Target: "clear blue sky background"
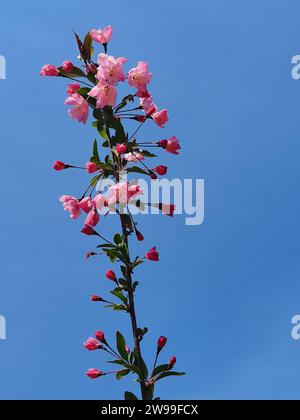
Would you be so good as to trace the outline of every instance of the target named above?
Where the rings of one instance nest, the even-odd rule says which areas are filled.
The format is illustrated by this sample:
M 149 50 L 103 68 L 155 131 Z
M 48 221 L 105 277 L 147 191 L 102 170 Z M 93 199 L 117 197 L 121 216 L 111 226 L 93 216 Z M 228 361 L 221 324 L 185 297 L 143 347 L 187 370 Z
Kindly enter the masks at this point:
M 80 223 L 70 221 L 58 202 L 58 197 L 65 193 L 80 194 L 79 182 L 87 180 L 82 174 L 55 174 L 50 168 L 55 159 L 77 162 L 88 159 L 94 131 L 68 119 L 65 104 L 65 82 L 61 80 L 44 80 L 37 75 L 45 62 L 59 64 L 66 58 L 74 59 L 76 51 L 71 29 L 83 34 L 91 28 L 112 24 L 115 30 L 110 52 L 128 57 L 133 66 L 139 58 L 149 61 L 154 75 L 151 89 L 159 105 L 170 109 L 171 121 L 163 133 L 151 125 L 144 135 L 155 139 L 177 134 L 183 145 L 182 157 L 164 157 L 159 162 L 171 165 L 170 176 L 184 178 L 204 178 L 206 182 L 206 221 L 201 227 L 186 227 L 182 216 L 173 221 L 163 217 L 143 220 L 146 241 L 139 253 L 158 243 L 162 262 L 141 267 L 137 277 L 142 283 L 138 298 L 139 324 L 151 327 L 144 346 L 147 360 L 152 361 L 157 336 L 164 334 L 170 338 L 164 356 L 177 355 L 179 369 L 189 372 L 185 378 L 167 380 L 158 387 L 158 395 L 171 399 L 278 399 L 299 398 L 300 376 L 300 344 L 291 340 L 291 317 L 300 312 L 299 212 L 299 151 L 300 82 L 291 79 L 291 57 L 300 53 L 299 22 L 299 0 L 210 0 L 178 2 L 153 0 L 150 4 L 117 1 L 86 3 L 76 0 L 65 2 L 11 1 L 1 5 L 0 30 L 0 53 L 7 58 L 7 81 L 0 81 L 1 109 L 1 240 L 0 313 L 7 317 L 8 341 L 0 341 L 0 399 L 105 399 L 122 398 L 123 389 L 137 390 L 130 377 L 119 384 L 112 378 L 91 382 L 83 375 L 88 367 L 106 368 L 104 356 L 85 352 L 82 341 L 97 329 L 104 329 L 111 338 L 116 328 L 129 333 L 128 320 L 118 314 L 112 314 L 89 302 L 89 295 L 96 292 L 105 296 L 109 288 L 102 274 L 108 267 L 104 260 L 84 261 L 83 254 L 97 243 L 80 235 Z M 107 222 L 103 232 L 111 233 Z

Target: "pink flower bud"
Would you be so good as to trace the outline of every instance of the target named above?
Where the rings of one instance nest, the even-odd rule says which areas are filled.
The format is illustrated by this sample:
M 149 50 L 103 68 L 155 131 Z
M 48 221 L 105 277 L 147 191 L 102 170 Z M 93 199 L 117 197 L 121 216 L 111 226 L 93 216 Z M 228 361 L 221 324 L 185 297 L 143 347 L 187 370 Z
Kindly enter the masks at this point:
M 111 280 L 112 281 L 116 281 L 116 273 L 115 275 L 114 271 L 110 270 L 106 272 L 106 275 L 107 279 Z
M 169 369 L 172 369 L 176 363 L 177 361 L 176 357 L 174 356 L 173 355 L 170 359 L 169 364 Z
M 153 180 L 157 180 L 158 178 L 158 177 L 154 172 L 150 171 L 149 175 L 150 173 L 150 178 Z
M 127 146 L 124 144 L 117 144 L 116 146 L 116 150 L 119 155 L 121 155 L 127 152 Z
M 88 236 L 97 235 L 98 235 L 96 231 L 90 226 L 86 226 L 81 230 L 81 234 L 82 233 Z
M 62 70 L 66 73 L 71 73 L 73 71 L 74 67 L 73 63 L 71 61 L 67 60 L 62 64 Z
M 104 301 L 101 297 L 94 295 L 91 297 L 91 301 L 94 302 L 104 302 Z
M 156 167 L 154 170 L 158 175 L 163 176 L 167 174 L 168 170 L 169 169 L 165 166 L 161 165 L 161 166 Z
M 59 75 L 59 70 L 55 66 L 48 64 L 46 64 L 42 69 L 40 73 L 41 76 L 45 76 L 56 77 Z
M 95 335 L 98 341 L 104 344 L 106 344 L 106 342 L 105 335 L 103 331 L 97 331 Z
M 95 369 L 89 369 L 86 374 L 90 379 L 96 379 L 104 375 L 104 373 L 99 370 Z
M 95 173 L 98 169 L 98 165 L 92 162 L 88 162 L 86 165 L 86 169 L 89 174 L 91 174 Z
M 125 349 L 128 355 L 129 353 L 130 355 L 131 351 L 130 348 L 127 346 L 126 345 Z
M 141 242 L 144 241 L 144 237 L 141 232 L 137 231 L 136 230 L 136 234 L 137 240 Z
M 158 340 L 158 345 L 157 345 L 159 350 L 162 350 L 165 346 L 167 342 L 167 338 L 163 336 L 161 336 Z
M 64 163 L 60 161 L 56 161 L 53 165 L 53 169 L 57 171 L 61 171 L 70 167 L 71 166 L 67 165 Z
M 101 346 L 98 341 L 92 338 L 89 338 L 84 344 L 84 346 L 87 350 L 92 351 L 98 350 L 101 349 Z
M 153 247 L 146 255 L 145 257 L 150 261 L 158 262 L 159 260 L 159 253 L 157 252 L 156 247 Z

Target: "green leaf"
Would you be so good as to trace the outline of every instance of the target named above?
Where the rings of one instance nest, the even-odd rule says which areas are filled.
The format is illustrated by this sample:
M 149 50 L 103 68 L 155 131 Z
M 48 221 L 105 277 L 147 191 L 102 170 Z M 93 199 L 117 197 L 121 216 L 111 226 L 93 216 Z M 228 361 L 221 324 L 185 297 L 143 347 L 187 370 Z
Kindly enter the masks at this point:
M 68 78 L 73 78 L 82 77 L 86 78 L 86 74 L 79 68 L 74 66 L 72 72 L 67 72 L 69 73 L 64 72 L 62 68 L 61 67 L 59 68 L 60 74 L 60 76 Z
M 122 101 L 119 106 L 118 105 L 114 112 L 116 113 L 124 108 L 128 103 L 129 102 L 134 102 L 134 97 L 133 95 L 130 95 L 126 96 L 126 97 L 122 99 Z
M 156 382 L 164 378 L 172 376 L 183 376 L 187 373 L 183 372 L 178 372 L 168 371 L 170 372 L 165 372 L 160 374 L 155 377 L 154 376 L 154 381 Z
M 105 120 L 109 128 L 111 128 L 115 130 L 116 134 L 117 142 L 122 143 L 126 141 L 127 140 L 124 128 L 120 120 L 113 115 L 113 111 L 111 107 L 105 107 L 104 110 L 104 114 Z
M 133 284 L 133 287 L 132 285 L 134 292 L 139 285 L 139 282 L 137 281 L 136 280 Z
M 105 250 L 105 251 L 110 259 L 111 259 L 111 262 L 115 262 L 118 259 L 123 262 L 126 263 L 125 258 L 121 252 L 116 249 L 112 249 L 110 250 Z
M 91 89 L 87 87 L 84 87 L 79 89 L 78 88 L 77 93 L 85 98 L 87 97 L 89 92 L 90 92 Z
M 145 150 L 139 152 L 144 156 L 150 158 L 154 158 L 158 156 L 156 155 L 151 153 Z
M 127 308 L 123 305 L 114 305 L 113 308 L 114 311 L 127 311 Z
M 97 248 L 108 249 L 115 249 L 115 246 L 110 244 L 100 244 L 102 245 L 98 245 Z
M 113 364 L 120 365 L 126 367 L 128 367 L 128 364 L 125 362 L 121 360 L 112 360 L 114 361 L 110 361 L 106 362 L 109 364 Z
M 155 368 L 155 370 L 153 372 L 153 376 L 155 376 L 161 373 L 169 370 L 169 365 L 167 364 L 163 364 L 165 365 L 161 365 Z
M 87 79 L 94 85 L 96 85 L 98 83 L 97 79 L 96 79 L 94 74 L 91 72 L 87 74 Z
M 126 376 L 131 372 L 130 369 L 125 369 L 125 370 L 117 372 L 116 377 L 117 380 L 121 380 L 124 376 Z
M 115 296 L 121 300 L 126 306 L 128 302 L 128 300 L 127 299 L 119 289 L 116 289 L 112 291 L 111 294 Z
M 93 41 L 91 37 L 89 31 L 85 37 L 83 44 L 83 49 L 85 57 L 88 61 L 90 61 L 93 53 Z
M 132 267 L 133 269 L 144 263 L 144 261 L 139 259 L 138 256 L 137 258 L 132 265 Z
M 84 61 L 85 61 L 84 49 L 83 44 L 79 36 L 75 31 L 74 33 L 77 43 L 80 54 Z
M 144 379 L 147 379 L 148 375 L 148 369 L 145 362 L 141 356 L 141 366 L 142 374 Z
M 124 396 L 125 400 L 131 401 L 138 400 L 138 399 L 133 393 L 126 391 L 128 392 L 125 392 Z
M 132 167 L 127 169 L 127 173 L 137 173 L 145 175 L 149 176 L 149 172 L 139 167 L 135 166 Z
M 117 348 L 119 352 L 119 353 L 124 360 L 128 360 L 128 354 L 126 350 L 126 342 L 124 336 L 119 332 L 116 333 L 116 338 Z
M 120 234 L 116 234 L 114 237 L 114 241 L 116 244 L 117 245 L 121 244 L 122 242 L 123 244 L 123 239 Z
M 97 175 L 91 180 L 90 185 L 93 187 L 95 187 L 100 179 L 101 177 L 101 175 Z
M 95 140 L 93 146 L 93 155 L 94 159 L 98 162 L 100 162 L 100 158 L 98 150 L 98 144 L 97 140 Z

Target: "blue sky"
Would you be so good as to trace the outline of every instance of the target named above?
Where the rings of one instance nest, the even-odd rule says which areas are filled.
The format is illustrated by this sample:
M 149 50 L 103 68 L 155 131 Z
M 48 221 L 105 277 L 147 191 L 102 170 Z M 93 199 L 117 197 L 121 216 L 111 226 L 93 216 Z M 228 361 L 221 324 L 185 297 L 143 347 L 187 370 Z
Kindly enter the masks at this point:
M 300 312 L 299 211 L 299 121 L 300 83 L 291 78 L 291 58 L 300 52 L 298 27 L 299 1 L 209 0 L 180 2 L 152 0 L 151 5 L 115 1 L 84 6 L 81 1 L 63 2 L 13 1 L 1 5 L 0 30 L 0 53 L 7 59 L 7 81 L 0 80 L 1 110 L 1 240 L 0 314 L 6 316 L 8 339 L 0 342 L 0 399 L 120 399 L 124 389 L 136 391 L 136 384 L 129 378 L 118 384 L 113 378 L 90 382 L 83 374 L 88 367 L 106 368 L 104 356 L 86 353 L 82 346 L 83 339 L 102 328 L 111 339 L 116 328 L 128 334 L 130 325 L 125 317 L 105 311 L 88 301 L 91 293 L 107 294 L 109 288 L 102 274 L 108 267 L 105 260 L 84 261 L 83 255 L 97 243 L 80 235 L 80 223 L 70 221 L 58 202 L 58 197 L 65 193 L 78 194 L 82 174 L 52 172 L 51 165 L 55 159 L 78 162 L 87 160 L 95 133 L 90 126 L 84 127 L 69 119 L 65 110 L 65 81 L 41 79 L 38 75 L 41 66 L 47 62 L 60 64 L 66 58 L 74 59 L 76 54 L 72 28 L 82 35 L 91 28 L 112 24 L 115 29 L 111 50 L 113 54 L 127 57 L 133 66 L 139 58 L 149 61 L 154 75 L 151 90 L 160 107 L 169 107 L 171 120 L 164 133 L 149 125 L 144 136 L 160 138 L 177 134 L 184 149 L 180 157 L 164 157 L 157 163 L 168 163 L 171 177 L 206 179 L 206 221 L 201 227 L 185 227 L 183 215 L 171 220 L 165 217 L 142 220 L 146 241 L 136 253 L 158 244 L 162 262 L 145 266 L 137 272 L 141 285 L 137 302 L 140 324 L 151 328 L 144 345 L 145 357 L 151 363 L 157 337 L 166 334 L 169 340 L 164 356 L 177 355 L 178 369 L 187 371 L 187 377 L 167 380 L 158 387 L 158 396 L 168 399 L 299 399 L 300 343 L 291 340 L 291 318 Z M 102 228 L 107 235 L 113 231 L 106 225 Z

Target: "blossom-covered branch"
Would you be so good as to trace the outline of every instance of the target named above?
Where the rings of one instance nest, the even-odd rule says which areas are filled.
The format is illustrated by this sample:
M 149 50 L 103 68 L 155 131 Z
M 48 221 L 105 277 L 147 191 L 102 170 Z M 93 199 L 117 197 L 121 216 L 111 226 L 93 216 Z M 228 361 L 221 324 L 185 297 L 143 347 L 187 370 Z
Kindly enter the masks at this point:
M 154 400 L 155 383 L 167 377 L 184 375 L 173 370 L 177 360 L 173 355 L 167 364 L 158 365 L 159 356 L 167 343 L 167 337 L 160 337 L 157 342 L 153 365 L 150 371 L 143 358 L 141 344 L 149 329 L 139 327 L 135 306 L 135 295 L 139 284 L 135 279 L 135 272 L 139 266 L 147 261 L 158 262 L 160 256 L 155 246 L 141 257 L 133 259 L 130 253 L 130 240 L 134 234 L 137 241 L 142 242 L 144 238 L 130 210 L 133 206 L 141 210 L 147 206 L 158 208 L 164 215 L 172 217 L 176 210 L 174 204 L 142 202 L 143 191 L 136 180 L 128 181 L 128 174 L 144 175 L 154 180 L 167 174 L 168 169 L 165 165 L 151 166 L 146 161 L 156 157 L 152 152 L 154 148 L 162 149 L 171 154 L 178 155 L 181 148 L 179 141 L 176 137 L 155 141 L 138 140 L 138 136 L 146 121 L 151 121 L 162 129 L 169 120 L 167 109 L 160 110 L 154 102 L 148 88 L 152 78 L 148 63 L 141 61 L 127 73 L 124 69 L 128 59 L 108 55 L 108 48 L 113 32 L 112 26 L 102 29 L 89 31 L 83 40 L 75 33 L 81 65 L 77 67 L 68 59 L 59 67 L 52 65 L 45 65 L 40 72 L 42 76 L 62 77 L 72 81 L 67 88 L 66 105 L 70 106 L 69 117 L 86 124 L 91 113 L 93 119 L 92 124 L 100 137 L 93 142 L 92 156 L 87 163 L 78 165 L 56 161 L 52 167 L 57 171 L 73 169 L 85 171 L 93 176 L 88 186 L 83 187 L 82 196 L 64 195 L 59 199 L 72 219 L 77 219 L 86 214 L 82 230 L 83 234 L 97 238 L 101 241 L 96 250 L 87 253 L 86 259 L 106 255 L 111 264 L 118 263 L 118 276 L 115 270 L 109 269 L 106 273 L 106 277 L 113 285 L 111 300 L 95 295 L 91 297 L 92 302 L 106 304 L 107 308 L 126 313 L 130 316 L 133 339 L 133 348 L 129 349 L 128 342 L 120 332 L 116 332 L 116 342 L 115 347 L 106 337 L 103 331 L 98 331 L 84 343 L 87 350 L 104 352 L 112 358 L 109 363 L 116 365 L 118 369 L 107 372 L 97 369 L 89 369 L 86 374 L 89 378 L 94 379 L 114 373 L 118 380 L 127 375 L 134 374 L 140 384 L 142 400 Z M 117 214 L 120 220 L 120 233 L 116 233 L 112 239 L 105 238 L 100 227 L 101 215 Z M 118 103 L 118 84 L 127 82 L 131 92 Z M 93 61 L 94 43 L 102 44 L 105 52 L 99 54 L 97 61 Z M 130 134 L 123 125 L 128 119 L 137 122 L 137 128 Z M 99 143 L 101 137 L 103 141 L 102 148 L 108 152 L 105 158 L 101 158 Z M 125 392 L 125 399 L 138 399 L 132 392 Z

